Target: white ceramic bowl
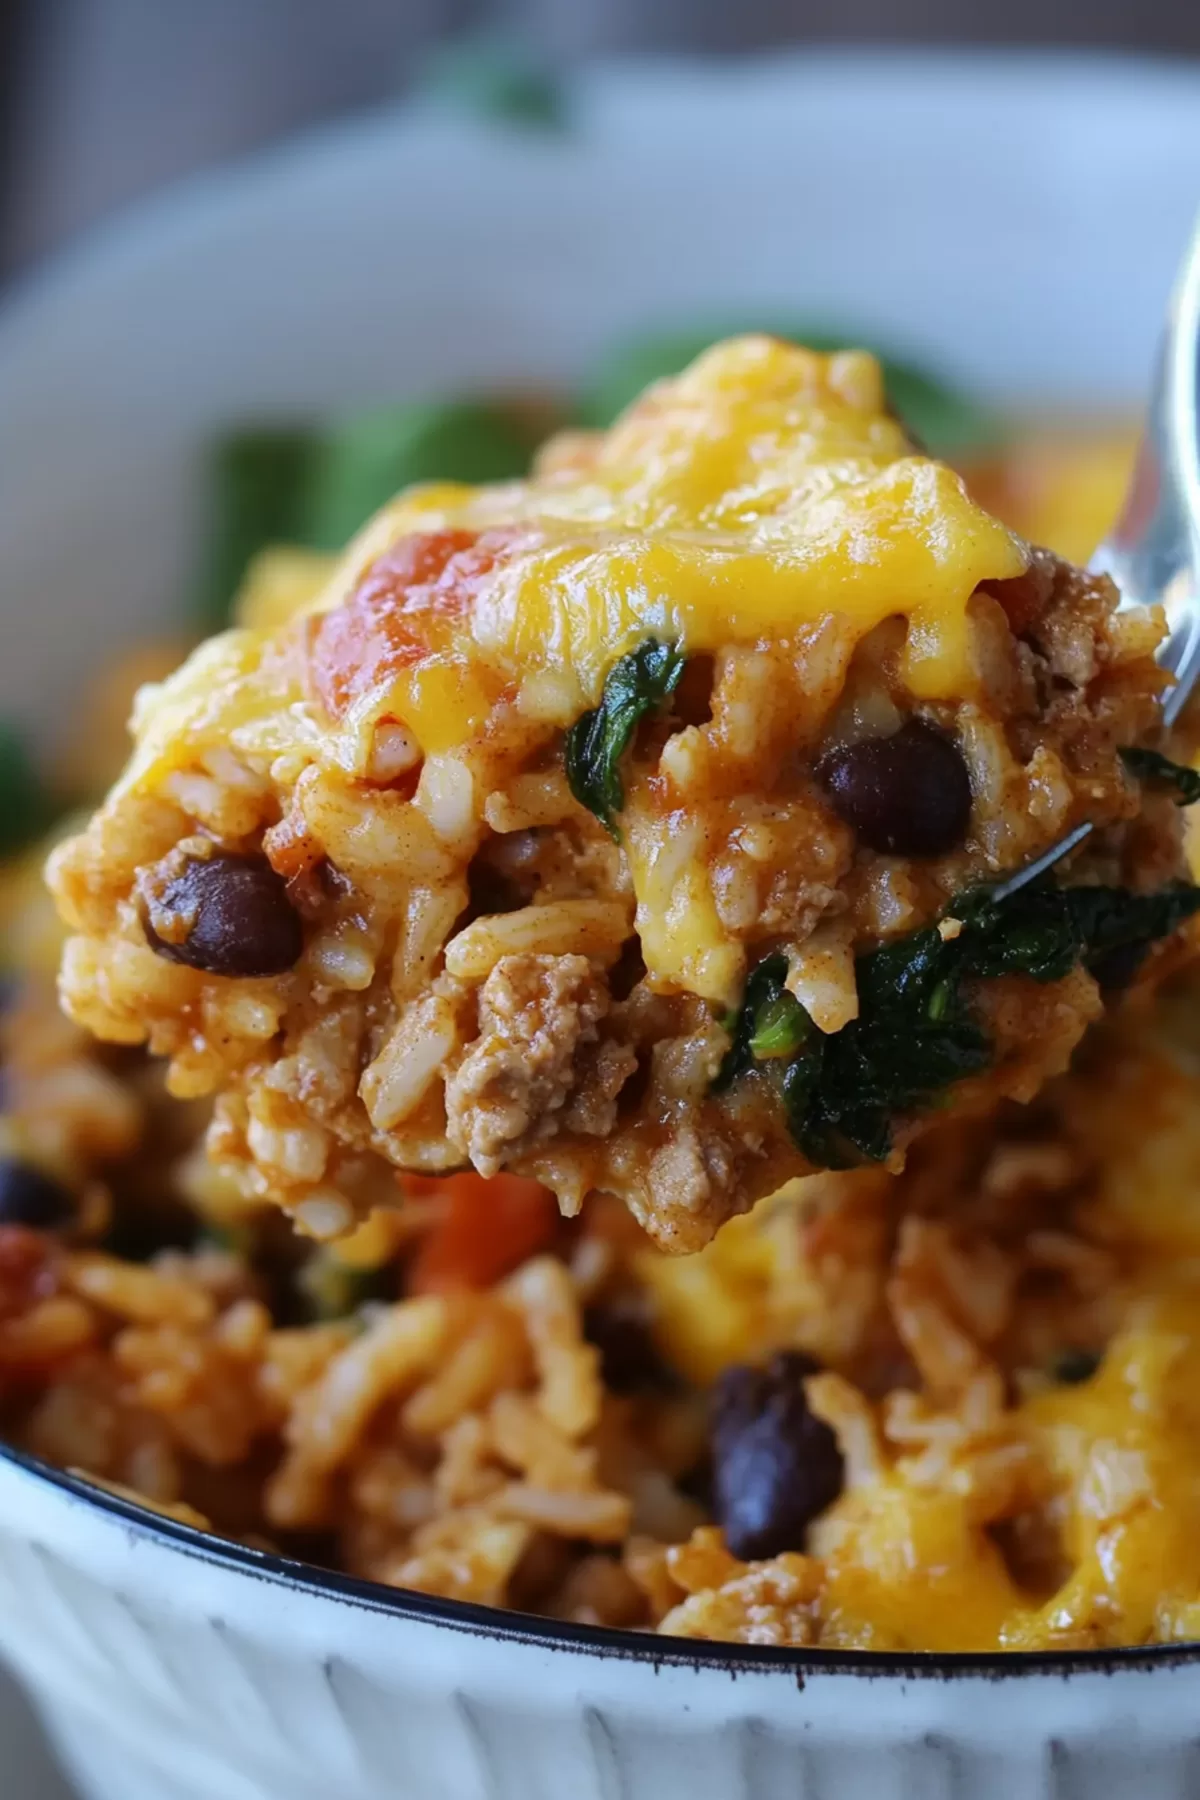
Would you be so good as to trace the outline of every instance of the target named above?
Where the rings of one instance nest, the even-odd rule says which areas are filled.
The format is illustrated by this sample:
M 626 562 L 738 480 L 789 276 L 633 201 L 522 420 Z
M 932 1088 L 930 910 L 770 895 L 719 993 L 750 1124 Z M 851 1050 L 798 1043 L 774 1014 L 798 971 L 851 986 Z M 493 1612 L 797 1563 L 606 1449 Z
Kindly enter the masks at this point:
M 1198 198 L 1200 73 L 1186 68 L 1052 58 L 828 55 L 717 68 L 665 65 L 595 71 L 578 87 L 573 133 L 563 142 L 414 113 L 378 116 L 197 185 L 77 252 L 0 304 L 0 709 L 50 731 L 77 678 L 128 637 L 171 618 L 195 547 L 198 457 L 212 430 L 246 414 L 302 412 L 408 392 L 572 379 L 598 350 L 628 328 L 746 312 L 847 319 L 1006 399 L 1105 405 L 1137 397 L 1173 265 Z M 725 1800 L 893 1800 L 1170 1797 L 1197 1792 L 1200 1649 L 1049 1659 L 904 1659 L 740 1651 L 550 1626 L 364 1586 L 200 1537 L 6 1453 L 0 1456 L 0 1646 L 29 1681 L 81 1785 L 99 1800 L 368 1800 L 405 1793 L 423 1800 Z
M 1149 1800 L 1194 1800 L 1200 1768 L 1194 1715 L 1200 1698 L 1200 1649 L 1047 1657 L 912 1658 L 745 1649 L 562 1626 L 380 1588 L 211 1540 L 64 1477 L 54 1477 L 0 1458 L 0 1635 L 39 1699 L 67 1766 L 92 1800 L 572 1800 Z

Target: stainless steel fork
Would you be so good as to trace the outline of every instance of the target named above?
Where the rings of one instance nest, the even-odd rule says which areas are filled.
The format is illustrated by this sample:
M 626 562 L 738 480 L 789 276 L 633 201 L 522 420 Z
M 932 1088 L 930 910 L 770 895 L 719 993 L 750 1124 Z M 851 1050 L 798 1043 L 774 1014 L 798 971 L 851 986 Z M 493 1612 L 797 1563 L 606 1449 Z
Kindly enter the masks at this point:
M 1134 474 L 1118 524 L 1090 561 L 1092 570 L 1110 575 L 1121 592 L 1121 608 L 1162 603 L 1170 632 L 1159 652 L 1159 661 L 1175 678 L 1163 704 L 1164 728 L 1174 724 L 1200 676 L 1200 226 L 1198 222 L 1173 292 L 1160 345 L 1145 425 Z M 997 889 L 998 899 L 1018 890 L 1054 865 L 1089 836 L 1092 827 L 1084 823 Z

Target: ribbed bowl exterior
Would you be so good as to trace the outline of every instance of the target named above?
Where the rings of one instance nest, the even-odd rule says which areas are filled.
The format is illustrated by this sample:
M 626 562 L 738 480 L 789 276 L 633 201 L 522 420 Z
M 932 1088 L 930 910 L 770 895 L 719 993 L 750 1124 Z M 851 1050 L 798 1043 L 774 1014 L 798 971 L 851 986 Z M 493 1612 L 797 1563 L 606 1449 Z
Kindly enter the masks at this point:
M 1200 1652 L 1074 1662 L 845 1662 L 720 1657 L 657 1639 L 643 1651 L 616 1637 L 607 1644 L 492 1628 L 461 1615 L 404 1609 L 388 1599 L 288 1579 L 261 1565 L 0 1457 L 0 1649 L 27 1683 L 75 1781 L 92 1800 L 636 1800 L 1128 1800 L 1191 1800 L 1200 1790 Z

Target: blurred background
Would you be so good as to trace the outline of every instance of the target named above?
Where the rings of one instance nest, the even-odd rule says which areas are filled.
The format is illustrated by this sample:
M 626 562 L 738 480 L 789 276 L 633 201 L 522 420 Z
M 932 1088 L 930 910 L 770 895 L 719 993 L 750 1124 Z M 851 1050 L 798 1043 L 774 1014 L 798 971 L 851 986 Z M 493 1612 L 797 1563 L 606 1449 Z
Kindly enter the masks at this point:
M 500 31 L 533 46 L 552 69 L 594 54 L 633 50 L 684 50 L 729 55 L 779 44 L 842 41 L 1032 44 L 1133 50 L 1177 56 L 1200 55 L 1200 7 L 1192 0 L 867 0 L 180 0 L 0 0 L 0 274 L 10 274 L 125 202 L 179 175 L 215 164 L 316 121 L 393 98 L 419 83 L 438 44 L 465 34 Z

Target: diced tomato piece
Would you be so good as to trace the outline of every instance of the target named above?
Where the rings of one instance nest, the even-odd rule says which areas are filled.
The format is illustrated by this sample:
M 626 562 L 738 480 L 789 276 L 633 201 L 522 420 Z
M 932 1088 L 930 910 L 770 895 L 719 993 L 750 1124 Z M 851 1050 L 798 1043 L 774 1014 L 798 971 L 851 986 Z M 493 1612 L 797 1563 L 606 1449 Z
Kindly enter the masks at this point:
M 537 1182 L 508 1174 L 486 1179 L 472 1172 L 446 1178 L 439 1186 L 444 1204 L 435 1223 L 421 1242 L 410 1269 L 408 1288 L 413 1293 L 446 1293 L 485 1290 L 552 1242 L 559 1218 L 555 1196 Z
M 339 718 L 360 695 L 380 689 L 403 670 L 437 650 L 447 621 L 457 621 L 468 611 L 481 586 L 514 542 L 514 532 L 497 530 L 481 534 L 456 528 L 404 537 L 377 558 L 345 603 L 315 620 L 309 642 L 310 667 L 315 691 L 330 716 Z

